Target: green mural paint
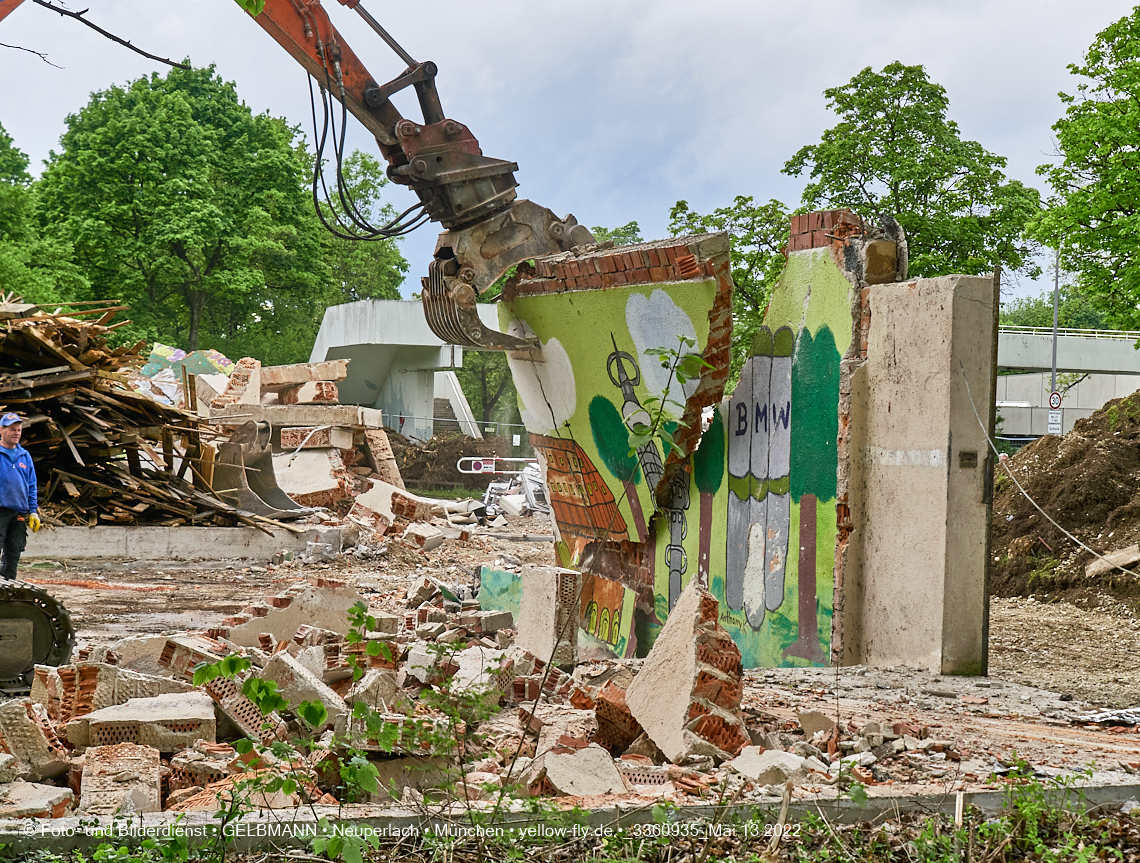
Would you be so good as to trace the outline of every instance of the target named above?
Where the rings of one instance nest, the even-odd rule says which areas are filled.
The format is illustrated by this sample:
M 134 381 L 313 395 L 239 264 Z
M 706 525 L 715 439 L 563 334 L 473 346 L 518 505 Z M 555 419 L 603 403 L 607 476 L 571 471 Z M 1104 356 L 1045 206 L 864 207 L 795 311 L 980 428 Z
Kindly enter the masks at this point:
M 643 512 L 635 487 L 640 479 L 638 457 L 630 453 L 629 432 L 625 422 L 616 407 L 607 399 L 599 395 L 594 397 L 589 403 L 588 416 L 593 439 L 604 464 L 614 476 L 622 482 L 639 541 L 647 541 L 649 536 Z
M 813 337 L 807 329 L 802 330 L 797 339 L 792 378 L 792 431 L 795 444 L 791 461 L 791 492 L 793 500 L 800 504 L 799 523 L 798 610 L 797 639 L 783 651 L 783 657 L 794 656 L 820 664 L 826 657 L 818 636 L 817 613 L 817 502 L 835 499 L 837 486 L 837 458 L 838 412 L 831 398 L 831 393 L 838 393 L 840 378 L 840 356 L 830 329 L 824 325 Z
M 722 485 L 725 472 L 725 437 L 723 421 L 719 412 L 714 412 L 712 422 L 702 437 L 700 444 L 693 458 L 694 479 L 699 493 L 699 536 L 698 577 L 702 587 L 709 588 L 710 557 L 715 495 Z

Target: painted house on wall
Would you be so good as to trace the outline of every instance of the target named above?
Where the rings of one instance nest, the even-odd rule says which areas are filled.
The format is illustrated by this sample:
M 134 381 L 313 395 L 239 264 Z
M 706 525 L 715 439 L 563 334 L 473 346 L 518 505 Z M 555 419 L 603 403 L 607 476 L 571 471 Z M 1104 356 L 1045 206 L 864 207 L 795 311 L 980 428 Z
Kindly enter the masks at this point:
M 984 668 L 984 638 L 957 619 L 943 619 L 943 599 L 950 591 L 983 621 L 986 514 L 984 429 L 957 428 L 951 441 L 951 404 L 967 378 L 985 404 L 992 403 L 992 357 L 959 345 L 968 330 L 992 341 L 993 282 L 969 277 L 905 282 L 905 242 L 868 227 L 847 210 L 794 217 L 786 266 L 736 386 L 726 393 L 730 354 L 732 286 L 727 235 L 712 234 L 616 248 L 581 250 L 538 260 L 507 286 L 499 312 L 501 329 L 528 327 L 542 345 L 537 351 L 508 354 L 530 440 L 543 461 L 556 522 L 558 563 L 586 573 L 580 630 L 592 646 L 621 655 L 645 654 L 683 588 L 696 576 L 720 602 L 720 622 L 740 647 L 746 666 L 815 665 L 892 657 L 944 670 Z M 895 391 L 894 416 L 905 428 L 911 399 L 926 399 L 913 447 L 897 447 L 884 457 L 878 444 L 900 430 L 866 412 L 881 409 L 876 398 L 851 398 L 878 368 L 871 345 L 881 346 L 927 384 L 922 395 L 884 378 L 875 393 Z M 935 543 L 920 573 L 890 587 L 908 608 L 880 600 L 893 550 L 908 534 Z M 899 481 L 923 488 L 909 524 L 889 525 L 877 520 L 879 490 Z M 926 338 L 897 329 L 872 336 L 871 320 L 881 287 L 883 303 L 928 314 Z M 630 434 L 662 400 L 674 406 L 673 444 L 657 439 L 631 449 Z M 699 377 L 680 383 L 669 366 L 679 350 L 697 353 L 709 364 Z M 956 483 L 952 455 L 963 446 L 971 447 L 977 465 Z M 963 529 L 952 537 L 966 544 L 947 558 L 949 511 Z M 863 435 L 858 452 L 850 449 L 852 431 Z

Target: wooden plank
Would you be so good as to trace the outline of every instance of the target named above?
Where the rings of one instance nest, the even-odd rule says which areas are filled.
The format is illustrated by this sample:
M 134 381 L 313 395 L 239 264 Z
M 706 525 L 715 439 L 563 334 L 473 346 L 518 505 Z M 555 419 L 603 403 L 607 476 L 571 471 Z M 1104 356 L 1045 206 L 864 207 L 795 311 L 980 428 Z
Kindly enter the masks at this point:
M 49 338 L 38 332 L 35 327 L 25 327 L 20 329 L 21 334 L 26 338 L 37 344 L 49 353 L 66 363 L 73 369 L 86 371 L 86 367 L 73 356 L 52 342 Z
M 86 467 L 85 463 L 80 456 L 66 429 L 62 426 L 56 424 L 56 427 L 60 430 L 67 445 L 75 461 L 81 466 Z

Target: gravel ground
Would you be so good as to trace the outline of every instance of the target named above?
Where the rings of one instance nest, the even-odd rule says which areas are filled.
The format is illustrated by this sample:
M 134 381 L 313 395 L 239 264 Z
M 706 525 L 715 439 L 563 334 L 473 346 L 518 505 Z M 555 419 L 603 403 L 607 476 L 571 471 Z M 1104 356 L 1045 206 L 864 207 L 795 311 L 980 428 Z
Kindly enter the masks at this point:
M 1103 593 L 1075 601 L 1040 602 L 1033 598 L 995 598 L 991 600 L 990 631 L 990 676 L 1073 696 L 1077 699 L 1119 707 L 1140 705 L 1140 621 L 1129 607 Z

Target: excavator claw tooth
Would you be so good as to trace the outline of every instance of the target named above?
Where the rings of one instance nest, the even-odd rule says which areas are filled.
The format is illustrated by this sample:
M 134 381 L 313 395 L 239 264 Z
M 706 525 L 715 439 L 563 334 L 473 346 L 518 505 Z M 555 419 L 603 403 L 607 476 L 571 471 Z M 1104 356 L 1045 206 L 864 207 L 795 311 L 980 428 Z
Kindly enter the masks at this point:
M 578 224 L 572 215 L 560 220 L 549 210 L 524 199 L 514 201 L 508 208 L 492 217 L 463 228 L 444 231 L 437 241 L 435 258 L 429 266 L 428 276 L 422 278 L 425 317 L 432 331 L 447 343 L 490 350 L 526 351 L 540 346 L 536 337 L 521 338 L 487 328 L 478 317 L 477 295 L 488 288 L 513 265 L 535 258 L 567 251 L 577 245 L 592 243 L 594 239 L 587 228 Z

